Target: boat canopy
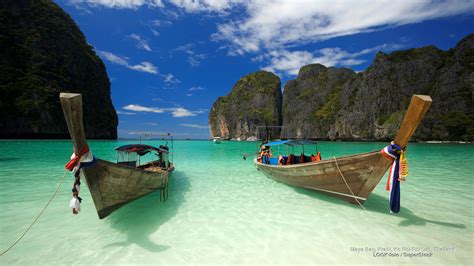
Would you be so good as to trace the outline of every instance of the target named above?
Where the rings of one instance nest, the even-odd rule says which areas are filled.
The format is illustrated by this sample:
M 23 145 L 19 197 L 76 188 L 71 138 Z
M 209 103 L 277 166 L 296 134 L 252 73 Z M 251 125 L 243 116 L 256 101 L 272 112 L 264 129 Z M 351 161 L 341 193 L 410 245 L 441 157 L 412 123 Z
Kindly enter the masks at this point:
M 302 140 L 286 140 L 270 142 L 262 145 L 265 146 L 271 146 L 286 145 L 290 146 L 309 145 L 315 145 L 318 143 L 315 141 L 304 139 L 300 139 Z
M 127 144 L 129 145 L 124 145 L 116 148 L 117 151 L 120 152 L 136 153 L 140 156 L 142 156 L 152 151 L 162 152 L 166 152 L 167 153 L 168 151 L 165 146 L 160 146 L 160 148 L 157 148 L 149 145 L 139 144 Z
M 269 142 L 262 145 L 264 146 L 274 146 L 281 145 L 285 144 L 289 142 L 289 140 L 282 140 L 284 141 L 279 141 Z

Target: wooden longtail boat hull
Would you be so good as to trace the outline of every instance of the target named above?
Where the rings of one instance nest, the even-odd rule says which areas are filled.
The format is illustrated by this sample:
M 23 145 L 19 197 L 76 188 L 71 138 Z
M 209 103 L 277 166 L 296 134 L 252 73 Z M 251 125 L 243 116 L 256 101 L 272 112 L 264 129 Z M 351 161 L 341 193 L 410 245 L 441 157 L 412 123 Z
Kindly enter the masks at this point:
M 148 194 L 158 189 L 164 189 L 167 185 L 170 172 L 166 171 L 154 172 L 148 171 L 126 166 L 119 165 L 104 160 L 98 159 L 97 164 L 92 167 L 83 168 L 81 175 L 86 181 L 91 194 L 100 219 L 104 218 L 120 207 L 132 201 Z
M 355 204 L 358 202 L 363 204 L 380 181 L 393 161 L 386 158 L 378 151 L 365 153 L 314 162 L 283 166 L 263 164 L 254 159 L 255 166 L 267 176 L 277 181 L 290 185 L 309 189 L 338 198 Z M 427 111 L 432 102 L 430 96 L 418 95 L 414 95 L 407 111 L 401 127 L 394 141 L 397 144 L 401 147 L 405 147 Z
M 360 203 L 365 202 L 368 196 L 379 182 L 389 166 L 390 161 L 381 155 L 379 151 L 337 158 L 337 165 L 335 159 L 324 160 L 317 162 L 306 163 L 299 165 L 279 166 L 263 164 L 254 161 L 259 170 L 263 171 L 267 176 L 277 181 L 294 186 L 313 190 L 348 201 L 352 203 L 356 203 L 354 196 L 358 199 Z M 381 160 L 387 161 L 387 164 L 379 164 Z M 344 176 L 343 179 L 338 170 L 338 166 Z
M 85 180 L 90 192 L 99 217 L 101 219 L 105 218 L 114 211 L 132 201 L 148 194 L 158 189 L 163 189 L 167 186 L 170 173 L 175 169 L 171 166 L 167 171 L 159 169 L 152 171 L 117 164 L 103 160 L 97 159 L 95 165 L 81 168 L 81 177 Z M 82 98 L 80 94 L 61 93 L 60 98 L 69 131 L 76 151 L 80 151 L 87 144 L 86 141 L 83 127 L 82 104 Z

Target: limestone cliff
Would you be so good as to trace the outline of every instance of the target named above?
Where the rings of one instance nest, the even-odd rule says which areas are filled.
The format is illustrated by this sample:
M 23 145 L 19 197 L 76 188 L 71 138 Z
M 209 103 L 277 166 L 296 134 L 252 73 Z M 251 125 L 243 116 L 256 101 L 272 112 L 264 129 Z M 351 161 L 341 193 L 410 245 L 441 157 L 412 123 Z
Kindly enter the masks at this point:
M 117 137 L 117 117 L 110 98 L 110 83 L 103 63 L 86 40 L 79 28 L 67 13 L 51 1 L 39 0 L 5 0 L 0 2 L 0 138 L 69 138 L 58 97 L 60 92 L 74 92 L 83 94 L 84 123 L 88 138 L 100 138 L 113 139 Z
M 445 52 L 433 46 L 394 52 L 390 54 L 378 53 L 374 62 L 366 71 L 356 74 L 349 70 L 328 68 L 318 65 L 311 65 L 302 68 L 296 80 L 290 81 L 285 85 L 283 111 L 283 125 L 288 127 L 291 137 L 329 139 L 366 140 L 391 140 L 398 130 L 412 94 L 429 94 L 433 99 L 433 105 L 413 138 L 420 140 L 474 140 L 474 119 L 473 98 L 474 76 L 474 35 L 469 35 L 459 42 L 455 48 Z
M 412 139 L 419 140 L 459 140 L 474 141 L 474 33 L 463 38 L 454 48 L 446 51 L 430 46 L 394 52 L 387 54 L 381 52 L 377 54 L 373 64 L 365 71 L 357 73 L 349 69 L 328 67 L 318 64 L 313 64 L 302 67 L 296 79 L 287 82 L 283 95 L 282 113 L 283 137 L 298 138 L 357 140 L 376 140 L 387 141 L 392 139 L 398 130 L 406 109 L 413 94 L 427 94 L 432 97 L 433 103 L 425 118 Z M 252 76 L 253 84 L 264 83 L 271 75 L 275 89 L 266 95 L 274 94 L 273 98 L 264 104 L 260 101 L 254 101 L 263 97 L 252 93 L 243 98 L 244 92 L 255 91 L 255 87 L 248 84 L 246 77 L 239 81 L 228 96 L 219 98 L 214 104 L 209 119 L 212 135 L 232 138 L 251 135 L 252 128 L 256 125 L 278 125 L 279 93 L 276 89 L 279 85 L 278 78 L 270 73 L 258 72 L 267 74 L 263 76 L 257 75 Z M 267 106 L 268 111 L 263 112 L 263 106 Z
M 356 72 L 346 68 L 338 69 L 333 67 L 329 68 L 319 64 L 313 64 L 302 67 L 299 72 L 297 79 L 289 81 L 286 84 L 283 96 L 283 123 L 287 137 L 298 138 L 326 138 L 326 134 L 330 130 L 336 115 L 336 110 L 340 109 L 339 99 L 342 93 L 343 85 L 348 81 L 356 77 Z
M 221 97 L 214 103 L 209 114 L 209 122 L 212 137 L 235 138 L 247 139 L 252 137 L 256 137 L 256 131 L 258 126 L 268 126 L 281 125 L 281 105 L 282 99 L 280 79 L 275 75 L 269 72 L 263 71 L 259 71 L 241 78 L 233 87 L 231 91 L 227 96 Z

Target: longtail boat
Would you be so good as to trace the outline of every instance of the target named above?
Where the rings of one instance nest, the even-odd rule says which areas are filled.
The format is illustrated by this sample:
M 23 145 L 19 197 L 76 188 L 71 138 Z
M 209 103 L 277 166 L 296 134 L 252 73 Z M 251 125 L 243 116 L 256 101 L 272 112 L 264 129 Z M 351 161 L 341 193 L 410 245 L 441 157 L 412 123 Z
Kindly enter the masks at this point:
M 279 165 L 276 158 L 267 158 L 263 160 L 255 158 L 254 162 L 258 169 L 262 171 L 265 175 L 279 182 L 298 187 L 306 188 L 356 204 L 363 204 L 380 181 L 393 161 L 380 151 L 374 151 L 372 152 L 364 153 L 336 158 L 331 158 L 317 161 L 303 162 L 297 164 L 285 165 Z M 399 131 L 394 140 L 395 144 L 404 149 L 432 103 L 431 97 L 424 95 L 413 95 L 408 109 L 405 115 Z M 298 145 L 311 144 L 311 141 L 305 140 L 285 140 L 266 144 L 263 146 L 280 145 Z
M 86 181 L 100 220 L 106 217 L 119 208 L 130 202 L 148 194 L 158 189 L 162 190 L 163 198 L 167 197 L 166 191 L 168 184 L 168 180 L 174 168 L 173 164 L 169 159 L 169 147 L 165 145 L 157 148 L 152 146 L 137 144 L 132 145 L 125 145 L 116 149 L 118 153 L 117 163 L 114 163 L 93 157 L 93 161 L 88 163 L 84 163 L 84 167 L 80 167 L 80 175 L 82 179 Z M 65 93 L 60 93 L 60 100 L 69 132 L 74 146 L 74 155 L 79 161 L 80 156 L 88 154 L 92 159 L 85 137 L 83 123 L 82 100 L 81 94 Z M 159 155 L 159 159 L 139 166 L 139 157 L 150 152 L 155 152 Z

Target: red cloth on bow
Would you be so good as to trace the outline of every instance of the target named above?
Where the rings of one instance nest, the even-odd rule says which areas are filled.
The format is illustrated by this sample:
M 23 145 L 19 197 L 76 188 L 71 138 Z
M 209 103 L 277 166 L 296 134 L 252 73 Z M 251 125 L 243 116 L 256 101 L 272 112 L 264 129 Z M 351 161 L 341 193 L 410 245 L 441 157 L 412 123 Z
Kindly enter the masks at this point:
M 84 145 L 80 153 L 78 155 L 75 149 L 74 150 L 74 158 L 71 159 L 65 166 L 66 169 L 70 171 L 72 171 L 74 168 L 79 162 L 82 156 L 89 152 L 89 148 L 87 144 L 85 145 Z

